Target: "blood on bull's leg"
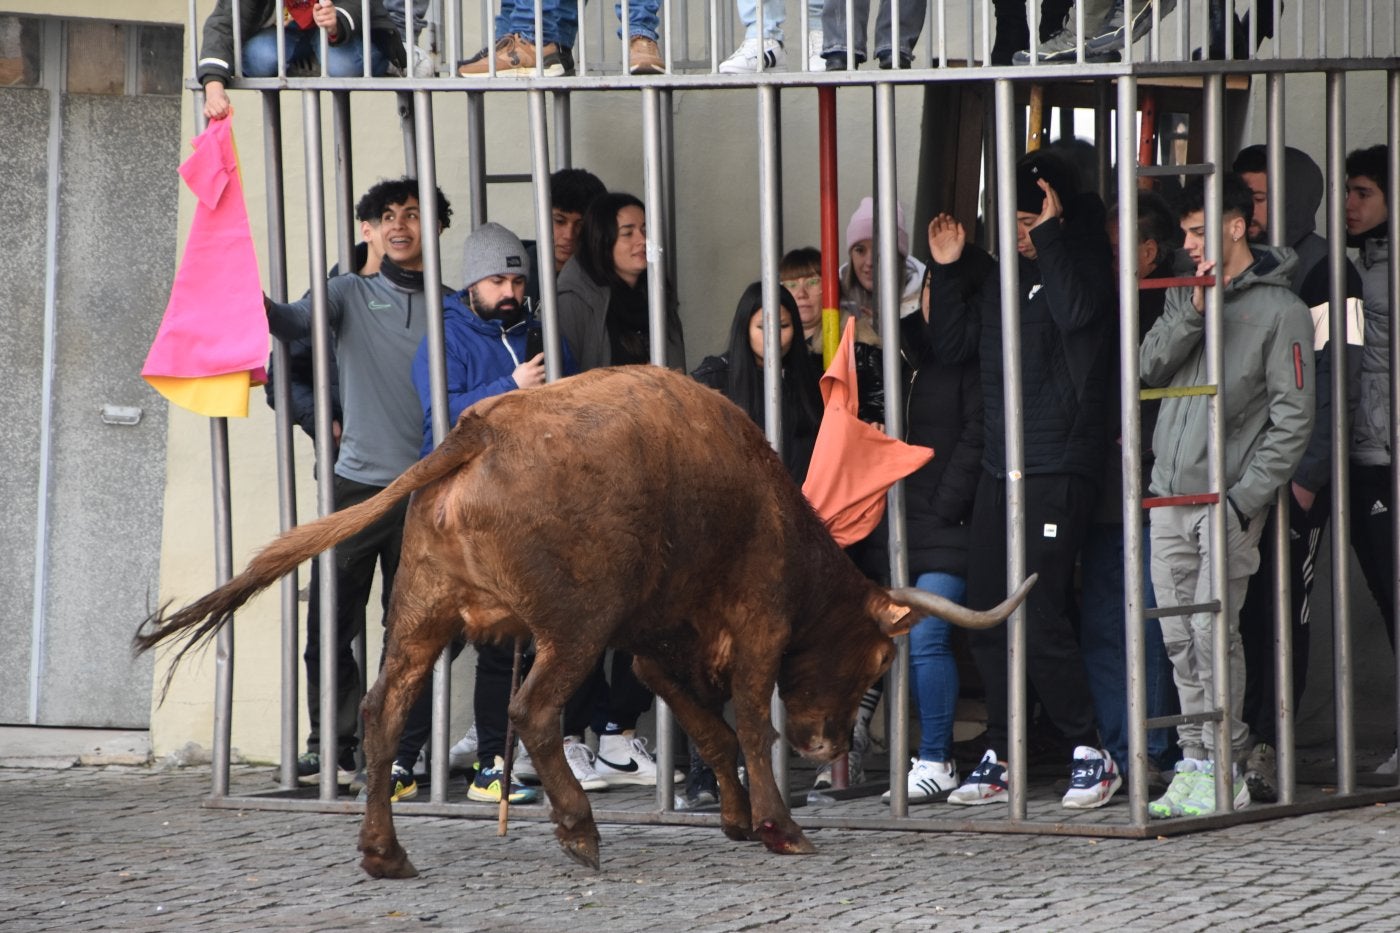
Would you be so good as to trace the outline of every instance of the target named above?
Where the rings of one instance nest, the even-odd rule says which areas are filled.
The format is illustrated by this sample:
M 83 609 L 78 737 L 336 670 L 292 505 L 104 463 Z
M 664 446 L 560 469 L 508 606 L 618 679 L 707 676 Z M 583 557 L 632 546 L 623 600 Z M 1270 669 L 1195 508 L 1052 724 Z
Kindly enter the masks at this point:
M 749 780 L 752 826 L 767 848 L 778 854 L 812 854 L 816 849 L 791 817 L 784 792 L 777 785 L 772 766 L 771 749 L 778 736 L 772 724 L 769 704 L 776 680 L 776 670 L 766 666 L 761 670 L 736 670 L 733 687 L 734 700 L 739 740 L 745 756 Z

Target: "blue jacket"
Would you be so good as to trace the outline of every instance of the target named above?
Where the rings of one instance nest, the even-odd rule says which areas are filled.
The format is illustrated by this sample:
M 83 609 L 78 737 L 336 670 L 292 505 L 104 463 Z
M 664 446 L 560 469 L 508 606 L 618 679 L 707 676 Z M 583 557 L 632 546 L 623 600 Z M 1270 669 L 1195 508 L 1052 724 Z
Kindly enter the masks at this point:
M 518 388 L 512 377 L 513 370 L 524 360 L 527 331 L 536 319 L 528 314 L 523 320 L 507 330 L 499 321 L 487 321 L 478 316 L 467 306 L 467 294 L 464 290 L 448 296 L 444 302 L 444 339 L 449 425 L 454 425 L 463 411 L 480 400 Z M 423 410 L 423 442 L 420 455 L 425 455 L 433 449 L 432 412 L 427 339 L 420 344 L 413 363 L 412 376 Z M 566 376 L 577 373 L 578 369 L 567 343 L 563 343 L 563 370 Z

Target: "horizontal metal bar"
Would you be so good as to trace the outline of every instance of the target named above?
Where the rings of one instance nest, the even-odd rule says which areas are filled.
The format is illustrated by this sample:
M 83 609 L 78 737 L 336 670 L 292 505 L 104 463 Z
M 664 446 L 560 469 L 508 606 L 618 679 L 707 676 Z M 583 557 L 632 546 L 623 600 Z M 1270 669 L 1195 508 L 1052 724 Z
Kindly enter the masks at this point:
M 532 183 L 533 179 L 532 175 L 528 173 L 505 173 L 501 174 L 486 174 L 485 181 L 489 183 Z
M 1223 717 L 1221 711 L 1216 710 L 1198 713 L 1167 716 L 1151 718 L 1145 721 L 1145 726 L 1148 730 L 1178 726 L 1188 724 L 1215 722 L 1221 721 Z
M 1215 173 L 1217 167 L 1212 163 L 1191 163 L 1176 165 L 1152 165 L 1138 166 L 1137 173 L 1140 177 L 1183 176 L 1207 176 Z
M 1206 493 L 1159 497 L 1148 497 L 1143 500 L 1143 509 L 1213 504 L 1219 501 L 1219 493 Z
M 1210 275 L 1203 276 L 1188 276 L 1140 279 L 1138 283 L 1139 290 L 1160 290 L 1175 287 L 1192 287 L 1197 286 L 1208 287 L 1215 286 L 1218 277 Z
M 1201 386 L 1192 386 L 1153 388 L 1140 390 L 1139 395 L 1140 400 L 1145 401 L 1169 398 L 1177 398 L 1201 396 L 1215 396 L 1218 387 L 1211 385 L 1203 385 Z
M 1191 615 L 1202 612 L 1217 612 L 1221 608 L 1219 600 L 1214 600 L 1203 603 L 1180 605 L 1165 607 L 1156 607 L 1144 610 L 1143 617 L 1157 619 Z

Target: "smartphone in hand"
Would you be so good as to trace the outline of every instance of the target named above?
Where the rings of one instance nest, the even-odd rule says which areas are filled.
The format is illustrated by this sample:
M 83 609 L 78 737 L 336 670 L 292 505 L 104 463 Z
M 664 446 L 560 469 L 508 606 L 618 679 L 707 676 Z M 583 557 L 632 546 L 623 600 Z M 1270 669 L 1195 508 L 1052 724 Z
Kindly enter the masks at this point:
M 522 362 L 532 360 L 538 355 L 544 352 L 544 343 L 542 329 L 542 325 L 534 321 L 527 329 L 524 358 Z

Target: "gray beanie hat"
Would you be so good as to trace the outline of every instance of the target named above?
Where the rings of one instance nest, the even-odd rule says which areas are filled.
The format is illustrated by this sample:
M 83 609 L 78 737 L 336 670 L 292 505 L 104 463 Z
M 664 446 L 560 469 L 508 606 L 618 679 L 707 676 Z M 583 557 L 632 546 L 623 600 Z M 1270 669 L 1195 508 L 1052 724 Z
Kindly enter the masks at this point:
M 467 288 L 490 276 L 517 274 L 528 277 L 531 271 L 529 258 L 520 239 L 508 229 L 498 223 L 485 223 L 471 232 L 465 242 L 463 268 L 463 287 Z

